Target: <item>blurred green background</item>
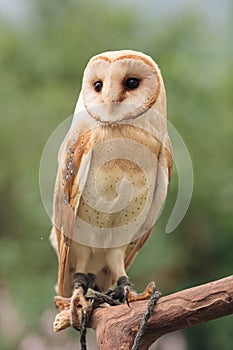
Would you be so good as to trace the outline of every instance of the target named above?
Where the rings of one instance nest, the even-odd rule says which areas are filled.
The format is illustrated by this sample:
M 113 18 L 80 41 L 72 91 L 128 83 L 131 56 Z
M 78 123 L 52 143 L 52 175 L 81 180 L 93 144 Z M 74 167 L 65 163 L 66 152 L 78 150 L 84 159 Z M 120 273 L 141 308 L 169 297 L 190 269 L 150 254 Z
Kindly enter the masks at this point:
M 161 68 L 167 90 L 169 119 L 183 138 L 190 153 L 193 164 L 195 184 L 191 204 L 183 221 L 173 233 L 165 235 L 165 227 L 177 194 L 177 176 L 175 167 L 165 209 L 151 237 L 139 254 L 128 274 L 140 292 L 149 280 L 155 280 L 159 289 L 165 294 L 220 278 L 232 274 L 233 246 L 233 151 L 233 123 L 232 119 L 233 103 L 233 47 L 232 43 L 233 27 L 233 6 L 231 1 L 165 1 L 120 1 L 79 1 L 13 0 L 7 3 L 0 0 L 0 153 L 1 157 L 0 180 L 0 218 L 1 224 L 0 241 L 0 307 L 1 313 L 0 350 L 60 350 L 78 349 L 77 335 L 72 330 L 53 335 L 52 322 L 55 312 L 53 307 L 54 285 L 56 281 L 57 261 L 48 239 L 51 223 L 45 212 L 41 199 L 38 180 L 40 159 L 47 139 L 57 126 L 73 112 L 80 87 L 83 70 L 90 57 L 98 52 L 127 48 L 142 51 L 152 56 Z M 169 350 L 208 350 L 233 350 L 233 316 L 228 316 L 166 337 L 150 349 Z M 95 349 L 93 334 L 90 330 L 88 340 L 90 349 Z

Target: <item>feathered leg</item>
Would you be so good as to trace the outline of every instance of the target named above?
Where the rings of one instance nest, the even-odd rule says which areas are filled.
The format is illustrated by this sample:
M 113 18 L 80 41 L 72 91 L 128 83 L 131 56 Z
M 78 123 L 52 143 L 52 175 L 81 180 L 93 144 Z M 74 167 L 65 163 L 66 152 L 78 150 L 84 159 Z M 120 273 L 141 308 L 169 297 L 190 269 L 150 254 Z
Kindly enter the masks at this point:
M 153 291 L 153 282 L 149 283 L 144 292 L 139 294 L 135 290 L 133 284 L 129 280 L 126 274 L 125 267 L 124 263 L 125 253 L 127 246 L 123 246 L 121 247 L 113 248 L 109 249 L 106 255 L 107 264 L 110 269 L 116 277 L 117 283 L 117 287 L 113 290 L 107 291 L 109 292 L 105 293 L 115 300 L 119 300 L 120 302 L 125 301 L 129 304 L 131 302 L 140 300 L 144 300 L 148 299 L 151 295 Z

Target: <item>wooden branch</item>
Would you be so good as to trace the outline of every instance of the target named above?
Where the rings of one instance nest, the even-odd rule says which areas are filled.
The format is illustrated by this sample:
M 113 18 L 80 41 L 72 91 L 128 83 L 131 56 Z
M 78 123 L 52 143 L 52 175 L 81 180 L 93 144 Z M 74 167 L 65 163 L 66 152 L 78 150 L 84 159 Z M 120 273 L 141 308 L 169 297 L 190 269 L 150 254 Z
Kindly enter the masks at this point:
M 217 318 L 228 315 L 233 313 L 233 275 L 228 277 L 212 282 L 185 290 L 160 298 L 155 307 L 153 313 L 148 322 L 145 334 L 140 349 L 145 350 L 160 337 L 165 334 Z M 95 329 L 97 342 L 99 349 L 104 350 L 108 349 L 115 350 L 123 349 L 124 350 L 131 350 L 134 339 L 139 328 L 140 322 L 147 306 L 147 301 L 139 301 L 130 304 L 130 309 L 126 304 L 97 309 L 93 312 L 90 326 Z M 70 315 L 66 307 L 57 317 L 59 322 L 55 326 L 55 332 L 70 326 Z M 78 314 L 80 318 L 82 314 Z

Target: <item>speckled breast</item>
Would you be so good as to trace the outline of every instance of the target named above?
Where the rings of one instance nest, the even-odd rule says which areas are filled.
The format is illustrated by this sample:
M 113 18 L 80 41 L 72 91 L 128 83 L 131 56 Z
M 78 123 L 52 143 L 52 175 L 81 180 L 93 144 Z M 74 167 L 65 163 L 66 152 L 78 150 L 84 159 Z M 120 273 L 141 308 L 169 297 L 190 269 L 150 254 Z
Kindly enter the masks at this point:
M 149 214 L 153 199 L 156 183 L 158 157 L 161 145 L 160 140 L 147 131 L 136 126 L 125 124 L 119 124 L 113 127 L 111 126 L 100 126 L 93 130 L 89 131 L 86 153 L 91 152 L 89 172 L 86 181 L 80 200 L 77 214 L 76 233 L 80 237 L 88 236 L 88 233 L 92 233 L 93 240 L 90 244 L 97 246 L 109 244 L 110 240 L 118 242 L 113 245 L 123 243 L 121 239 L 124 235 L 124 244 L 132 240 L 134 236 L 139 234 Z

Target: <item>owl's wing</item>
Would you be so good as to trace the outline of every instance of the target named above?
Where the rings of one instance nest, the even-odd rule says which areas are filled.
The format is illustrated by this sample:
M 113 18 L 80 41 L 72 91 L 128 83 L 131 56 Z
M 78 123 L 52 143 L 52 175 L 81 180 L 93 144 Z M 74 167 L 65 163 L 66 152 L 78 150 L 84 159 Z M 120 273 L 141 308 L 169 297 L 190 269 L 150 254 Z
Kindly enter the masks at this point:
M 82 195 L 88 175 L 91 161 L 92 153 L 89 147 L 89 133 L 83 135 L 74 143 L 71 137 L 66 137 L 59 151 L 58 157 L 59 165 L 55 187 L 54 196 L 53 225 L 54 224 L 51 235 L 51 240 L 57 252 L 58 256 L 58 294 L 62 296 L 69 296 L 70 292 L 70 273 L 68 263 L 70 247 L 72 240 L 72 234 L 75 223 L 76 214 L 79 206 L 80 199 Z
M 172 165 L 172 150 L 170 140 L 167 133 L 162 143 L 161 148 L 158 159 L 158 171 L 156 181 L 153 205 L 156 209 L 157 215 L 158 216 L 166 198 L 170 180 Z M 153 228 L 146 233 L 141 237 L 130 243 L 127 248 L 125 258 L 125 269 L 127 270 L 129 266 L 130 266 L 139 250 L 140 250 L 148 238 Z

